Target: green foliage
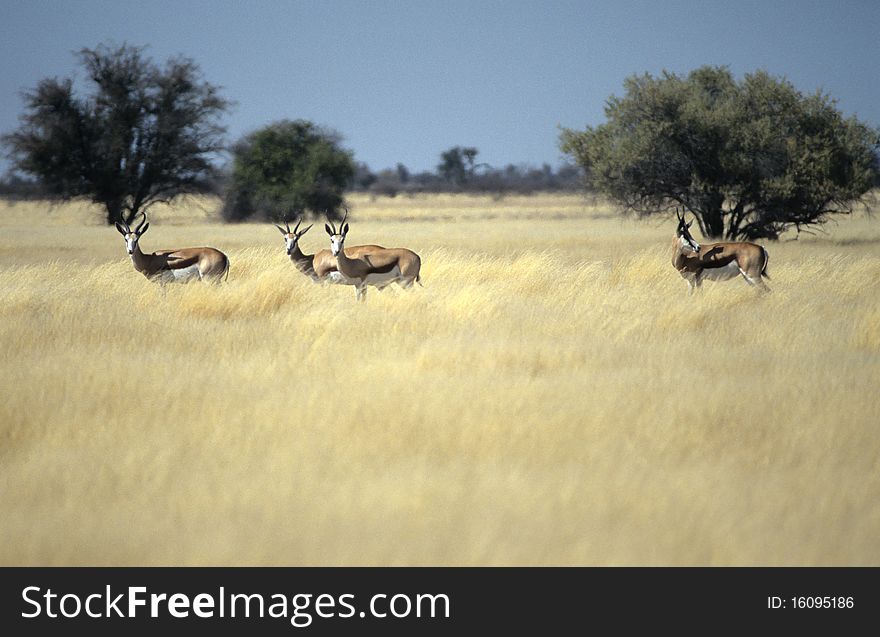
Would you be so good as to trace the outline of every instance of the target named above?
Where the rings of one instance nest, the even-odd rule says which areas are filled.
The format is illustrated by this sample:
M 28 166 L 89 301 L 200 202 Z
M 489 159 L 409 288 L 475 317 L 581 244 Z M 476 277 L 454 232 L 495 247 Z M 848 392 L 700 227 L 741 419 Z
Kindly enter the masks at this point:
M 589 184 L 635 214 L 650 215 L 680 209 L 694 213 L 705 236 L 715 238 L 776 238 L 788 228 L 824 223 L 832 213 L 849 213 L 876 180 L 880 132 L 853 117 L 845 119 L 832 99 L 820 93 L 804 96 L 787 81 L 758 70 L 738 83 L 726 67 L 701 67 L 684 78 L 665 72 L 658 79 L 647 74 L 626 79 L 624 98 L 611 96 L 605 108 L 607 123 L 581 131 L 563 129 L 559 145 L 586 170 Z
M 340 148 L 338 135 L 320 128 L 306 120 L 289 121 L 285 120 L 270 125 L 245 137 L 235 145 L 232 177 L 223 210 L 224 217 L 230 220 L 240 220 L 256 215 L 275 220 L 290 220 L 309 211 L 315 215 L 326 215 L 335 219 L 343 202 L 342 192 L 354 177 L 356 168 L 351 153 Z
M 199 69 L 191 59 L 171 58 L 161 69 L 144 56 L 142 48 L 124 45 L 117 48 L 82 49 L 78 56 L 94 89 L 86 98 L 75 95 L 72 79 L 46 78 L 25 95 L 26 109 L 20 129 L 2 138 L 17 171 L 37 177 L 45 191 L 58 198 L 86 197 L 105 206 L 107 223 L 113 223 L 121 218 L 128 222 L 153 203 L 169 200 L 180 194 L 202 190 L 213 173 L 210 157 L 223 149 L 224 128 L 217 121 L 229 103 L 219 96 L 217 88 L 201 80 Z

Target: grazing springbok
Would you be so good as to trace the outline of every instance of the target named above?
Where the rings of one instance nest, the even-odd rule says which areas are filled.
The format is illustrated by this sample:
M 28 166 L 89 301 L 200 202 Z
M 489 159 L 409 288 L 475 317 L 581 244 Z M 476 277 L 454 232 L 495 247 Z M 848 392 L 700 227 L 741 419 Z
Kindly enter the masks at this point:
M 373 286 L 380 290 L 394 282 L 405 288 L 410 288 L 415 281 L 420 283 L 420 257 L 412 251 L 404 248 L 384 249 L 374 251 L 357 258 L 348 257 L 344 248 L 344 242 L 349 229 L 345 214 L 338 231 L 332 222 L 324 225 L 331 241 L 331 252 L 336 259 L 338 271 L 347 279 L 354 281 L 356 288 L 356 299 L 361 300 L 365 299 L 367 286 Z
M 766 249 L 757 244 L 745 242 L 723 242 L 700 245 L 693 238 L 689 230 L 693 222 L 685 223 L 684 217 L 677 213 L 678 225 L 673 241 L 672 263 L 689 285 L 689 292 L 693 294 L 694 288 L 700 288 L 703 279 L 720 280 L 727 280 L 740 275 L 752 286 L 756 286 L 763 291 L 770 291 L 762 277 L 770 278 L 766 270 L 769 258 Z
M 326 282 L 355 285 L 353 281 L 345 279 L 338 271 L 336 259 L 329 249 L 324 249 L 313 255 L 304 254 L 298 244 L 299 239 L 311 228 L 313 224 L 300 231 L 299 229 L 302 219 L 299 219 L 293 231 L 286 222 L 285 228 L 275 225 L 284 237 L 288 256 L 297 269 L 317 282 Z M 345 248 L 345 254 L 352 258 L 358 258 L 365 254 L 386 249 L 381 246 L 373 245 L 363 245 Z
M 128 253 L 136 270 L 149 279 L 162 283 L 173 282 L 187 282 L 194 279 L 208 279 L 218 283 L 225 274 L 228 279 L 229 261 L 226 255 L 218 250 L 210 247 L 187 248 L 175 250 L 162 250 L 149 254 L 142 253 L 138 241 L 150 226 L 145 213 L 140 213 L 144 216 L 140 223 L 133 231 L 125 221 L 116 222 L 116 227 L 125 240 Z

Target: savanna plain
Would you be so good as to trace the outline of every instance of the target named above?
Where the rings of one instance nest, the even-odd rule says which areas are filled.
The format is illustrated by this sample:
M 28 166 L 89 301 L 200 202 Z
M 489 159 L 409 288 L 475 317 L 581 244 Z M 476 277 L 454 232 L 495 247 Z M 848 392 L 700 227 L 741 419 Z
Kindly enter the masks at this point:
M 375 199 L 353 195 L 348 242 L 410 247 L 421 255 L 423 288 L 370 290 L 365 303 L 356 303 L 353 287 L 315 285 L 292 267 L 278 231 L 269 224 L 224 225 L 215 221 L 218 201 L 199 197 L 152 212 L 144 250 L 210 245 L 225 251 L 232 261 L 228 283 L 157 286 L 132 269 L 120 236 L 89 204 L 0 203 L 0 564 L 25 565 L 880 565 L 880 222 L 862 210 L 819 233 L 768 243 L 771 294 L 761 295 L 740 280 L 707 283 L 693 297 L 670 263 L 674 221 L 622 218 L 608 204 L 575 195 L 509 196 L 422 195 Z M 308 254 L 329 244 L 320 221 L 301 241 Z

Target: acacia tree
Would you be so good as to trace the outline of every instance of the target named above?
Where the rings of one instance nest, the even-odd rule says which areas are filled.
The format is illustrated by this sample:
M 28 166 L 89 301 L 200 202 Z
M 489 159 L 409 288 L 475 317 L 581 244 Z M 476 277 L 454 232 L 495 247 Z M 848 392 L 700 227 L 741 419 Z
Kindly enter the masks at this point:
M 605 110 L 608 122 L 582 131 L 563 129 L 559 146 L 585 169 L 589 185 L 610 197 L 626 210 L 642 215 L 668 213 L 676 209 L 693 212 L 706 238 L 775 239 L 789 227 L 801 228 L 826 222 L 831 214 L 850 214 L 876 178 L 880 133 L 853 117 L 845 119 L 832 99 L 820 93 L 804 96 L 789 82 L 760 70 L 737 82 L 727 67 L 701 67 L 684 78 L 665 72 L 657 79 L 648 74 L 627 78 L 624 97 L 610 97 Z
M 211 157 L 223 149 L 224 128 L 218 121 L 229 105 L 215 86 L 203 81 L 197 64 L 185 57 L 171 58 L 162 69 L 145 56 L 143 47 L 125 45 L 115 48 L 102 45 L 94 49 L 83 49 L 77 54 L 93 90 L 86 96 L 76 95 L 72 79 L 46 78 L 24 96 L 26 110 L 18 130 L 2 138 L 16 170 L 36 177 L 51 196 L 64 200 L 84 196 L 105 207 L 107 224 L 121 220 L 130 223 L 139 212 L 158 202 L 166 202 L 181 194 L 198 191 L 213 172 Z
M 307 212 L 338 218 L 338 208 L 343 204 L 343 191 L 355 175 L 356 169 L 351 153 L 340 147 L 341 139 L 337 133 L 323 129 L 306 120 L 284 120 L 270 125 L 244 137 L 233 147 L 233 165 L 230 185 L 225 198 L 223 214 L 227 220 L 238 221 L 256 215 L 275 220 L 289 220 Z

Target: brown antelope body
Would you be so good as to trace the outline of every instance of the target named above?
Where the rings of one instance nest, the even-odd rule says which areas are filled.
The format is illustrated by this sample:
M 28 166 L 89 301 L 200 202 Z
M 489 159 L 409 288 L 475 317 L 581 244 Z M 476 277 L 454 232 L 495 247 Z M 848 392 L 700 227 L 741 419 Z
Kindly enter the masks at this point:
M 188 248 L 173 250 L 161 250 L 146 255 L 140 248 L 139 239 L 150 226 L 145 213 L 141 213 L 143 218 L 138 226 L 133 230 L 123 221 L 116 223 L 116 227 L 125 240 L 128 253 L 136 270 L 149 279 L 162 283 L 173 282 L 187 282 L 194 279 L 205 279 L 219 282 L 225 273 L 228 279 L 229 261 L 225 254 L 214 248 L 208 247 Z
M 324 249 L 313 255 L 304 254 L 298 244 L 299 239 L 312 227 L 311 225 L 299 232 L 300 219 L 293 230 L 289 229 L 289 224 L 285 224 L 285 228 L 276 225 L 284 238 L 288 256 L 297 269 L 317 282 L 325 282 L 355 285 L 354 281 L 347 279 L 338 272 L 336 259 L 329 249 Z M 386 249 L 381 246 L 373 245 L 363 245 L 345 248 L 345 253 L 351 258 L 358 258 L 365 254 Z
M 335 225 L 325 224 L 325 229 L 331 240 L 331 252 L 336 259 L 338 272 L 356 286 L 356 298 L 363 301 L 368 286 L 373 286 L 380 290 L 394 282 L 405 288 L 410 288 L 416 282 L 420 283 L 420 257 L 411 250 L 404 248 L 383 249 L 370 252 L 358 258 L 348 256 L 343 246 L 349 227 L 344 218 L 337 232 Z
M 693 222 L 685 223 L 684 218 L 679 215 L 677 231 L 673 239 L 672 264 L 687 282 L 691 293 L 701 286 L 703 280 L 727 280 L 741 275 L 747 283 L 764 291 L 770 291 L 762 278 L 770 278 L 767 272 L 769 256 L 765 248 L 759 245 L 747 242 L 723 242 L 700 245 L 693 238 L 689 230 Z

